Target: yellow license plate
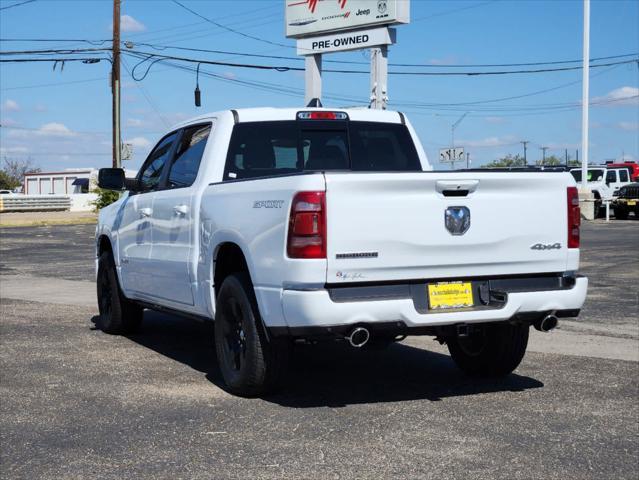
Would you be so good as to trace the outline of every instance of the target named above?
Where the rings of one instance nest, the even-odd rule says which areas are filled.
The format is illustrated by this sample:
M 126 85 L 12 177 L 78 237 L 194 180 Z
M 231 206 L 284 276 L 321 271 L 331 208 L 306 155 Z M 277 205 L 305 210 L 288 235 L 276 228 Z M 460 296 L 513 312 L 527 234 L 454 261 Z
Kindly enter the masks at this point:
M 449 309 L 469 307 L 474 305 L 472 286 L 472 282 L 444 282 L 446 283 L 428 284 L 428 294 L 430 309 Z
M 638 203 L 634 200 L 628 200 L 627 203 L 628 206 L 634 206 Z

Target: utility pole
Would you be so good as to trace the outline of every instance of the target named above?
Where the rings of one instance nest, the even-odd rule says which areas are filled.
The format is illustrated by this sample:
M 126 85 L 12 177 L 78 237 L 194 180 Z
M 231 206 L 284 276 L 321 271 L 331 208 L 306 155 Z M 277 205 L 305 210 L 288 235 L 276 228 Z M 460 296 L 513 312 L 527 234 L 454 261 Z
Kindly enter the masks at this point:
M 540 149 L 542 150 L 543 154 L 542 161 L 542 165 L 545 165 L 546 151 L 549 147 L 542 146 Z
M 112 99 L 112 136 L 113 154 L 113 168 L 121 168 L 121 153 L 120 110 L 120 17 L 121 19 L 120 10 L 121 0 L 114 0 L 113 7 L 113 31 L 112 54 L 113 59 L 111 77 Z
M 523 144 L 524 160 L 524 164 L 527 165 L 527 144 L 531 142 L 527 141 L 520 141 L 522 142 L 519 142 Z
M 583 57 L 582 80 L 583 89 L 582 90 L 582 163 L 581 168 L 582 174 L 581 181 L 582 191 L 587 192 L 587 174 L 589 155 L 589 139 L 588 141 L 589 127 L 589 48 L 590 26 L 590 0 L 584 0 L 583 5 Z
M 565 163 L 567 167 L 568 165 L 568 150 L 566 147 L 565 152 Z
M 470 163 L 469 156 L 470 158 L 470 153 L 468 152 L 466 152 L 466 168 L 469 169 Z
M 461 122 L 468 114 L 470 112 L 465 112 L 458 120 L 451 125 L 451 146 L 453 158 L 451 169 L 455 170 L 454 169 L 455 159 L 456 152 L 455 151 L 455 145 L 454 136 L 455 130 Z

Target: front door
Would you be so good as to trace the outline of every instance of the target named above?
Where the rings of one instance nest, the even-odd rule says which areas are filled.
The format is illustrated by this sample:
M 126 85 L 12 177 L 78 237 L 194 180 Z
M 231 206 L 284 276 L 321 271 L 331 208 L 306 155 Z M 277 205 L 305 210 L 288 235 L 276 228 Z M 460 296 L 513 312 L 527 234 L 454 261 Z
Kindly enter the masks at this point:
M 119 255 L 120 261 L 122 285 L 125 291 L 138 293 L 148 291 L 151 287 L 149 282 L 148 261 L 150 257 L 151 243 L 151 216 L 155 192 L 145 192 L 131 195 L 125 200 L 121 213 L 121 220 L 118 235 L 118 239 L 120 250 Z
M 193 253 L 194 236 L 196 231 L 195 216 L 197 192 L 197 185 L 196 181 L 202 156 L 212 127 L 211 122 L 185 128 L 178 142 L 173 159 L 170 163 L 165 186 L 155 199 L 153 210 L 153 245 L 151 253 L 151 262 L 154 275 L 152 280 L 154 295 L 168 301 L 190 305 L 194 304 L 192 284 L 195 280 Z
M 152 219 L 155 200 L 166 164 L 172 153 L 177 136 L 177 132 L 173 132 L 162 139 L 153 150 L 143 165 L 138 175 L 138 191 L 129 194 L 122 211 L 122 217 L 118 231 L 118 240 L 122 285 L 125 291 L 140 294 L 152 295 L 153 289 L 152 279 L 153 273 L 150 263 L 152 244 Z

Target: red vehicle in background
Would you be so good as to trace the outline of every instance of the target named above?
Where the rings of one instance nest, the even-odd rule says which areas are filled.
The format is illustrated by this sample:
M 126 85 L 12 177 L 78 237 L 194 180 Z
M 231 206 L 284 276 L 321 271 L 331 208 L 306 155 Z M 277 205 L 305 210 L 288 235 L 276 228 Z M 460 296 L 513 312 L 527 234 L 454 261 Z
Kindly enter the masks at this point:
M 606 167 L 611 168 L 627 168 L 629 172 L 632 181 L 639 181 L 639 164 L 633 161 L 629 161 L 625 162 L 616 162 L 618 163 L 610 162 L 611 163 L 606 162 Z

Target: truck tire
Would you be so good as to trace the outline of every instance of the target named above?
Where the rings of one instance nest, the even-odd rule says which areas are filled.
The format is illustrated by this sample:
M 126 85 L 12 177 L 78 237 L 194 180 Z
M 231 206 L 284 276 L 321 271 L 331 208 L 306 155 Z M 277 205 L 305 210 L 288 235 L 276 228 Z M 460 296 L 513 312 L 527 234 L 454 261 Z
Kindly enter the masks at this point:
M 625 220 L 627 219 L 629 215 L 629 211 L 625 208 L 621 207 L 615 207 L 614 210 L 614 214 L 615 218 L 621 220 Z
M 593 218 L 596 219 L 600 218 L 605 215 L 605 210 L 602 204 L 601 200 L 597 200 L 594 202 L 593 211 Z
M 509 374 L 517 368 L 524 356 L 526 350 L 529 334 L 529 325 L 511 324 L 507 322 L 496 323 L 484 325 L 479 331 L 473 333 L 467 337 L 454 336 L 447 339 L 448 348 L 452 358 L 459 368 L 469 375 L 478 376 L 504 376 Z
M 239 396 L 252 397 L 263 395 L 273 390 L 278 384 L 285 372 L 289 356 L 290 342 L 273 339 L 269 342 L 262 324 L 252 284 L 249 275 L 245 273 L 237 273 L 228 276 L 223 282 L 218 294 L 216 302 L 215 327 L 215 345 L 218 362 L 223 378 L 230 392 Z
M 106 333 L 113 334 L 123 334 L 132 333 L 138 330 L 142 321 L 143 315 L 143 309 L 137 304 L 125 298 L 120 288 L 113 258 L 112 253 L 107 251 L 102 253 L 99 258 L 98 264 L 97 285 L 97 293 L 99 312 L 99 316 L 96 323 L 99 328 Z

